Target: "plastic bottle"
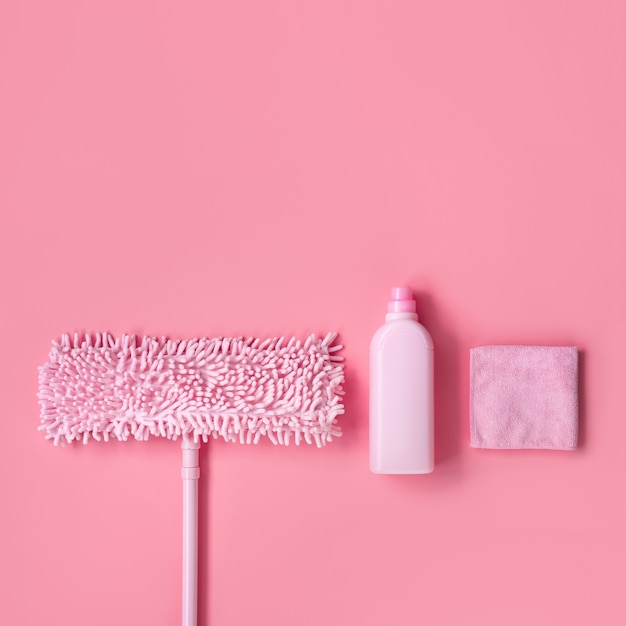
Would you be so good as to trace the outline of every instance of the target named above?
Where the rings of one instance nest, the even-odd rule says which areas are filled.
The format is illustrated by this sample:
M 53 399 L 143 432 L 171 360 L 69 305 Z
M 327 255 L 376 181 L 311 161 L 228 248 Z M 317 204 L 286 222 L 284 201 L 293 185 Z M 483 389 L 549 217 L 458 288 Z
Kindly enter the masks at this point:
M 407 287 L 393 287 L 385 323 L 374 335 L 370 347 L 370 470 L 379 474 L 421 474 L 433 472 L 434 467 L 434 406 L 433 345 L 430 335 L 418 321 L 415 302 L 411 289 Z

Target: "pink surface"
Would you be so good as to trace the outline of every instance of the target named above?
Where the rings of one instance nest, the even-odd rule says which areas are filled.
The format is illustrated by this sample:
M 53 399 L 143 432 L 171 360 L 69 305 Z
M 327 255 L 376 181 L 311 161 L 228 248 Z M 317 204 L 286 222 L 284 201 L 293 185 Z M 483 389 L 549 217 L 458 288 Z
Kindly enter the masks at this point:
M 212 443 L 201 451 L 200 614 L 203 625 L 427 625 L 624 624 L 623 564 L 626 551 L 624 360 L 626 337 L 626 7 L 620 2 L 299 2 L 76 2 L 4 2 L 0 10 L 0 289 L 4 357 L 0 363 L 3 405 L 0 451 L 0 624 L 176 625 L 180 609 L 180 450 L 167 440 L 54 448 L 37 430 L 37 365 L 45 361 L 51 339 L 68 330 L 102 330 L 183 337 L 227 335 L 300 335 L 338 328 L 345 346 L 347 389 L 343 438 L 322 450 Z M 469 449 L 468 396 L 469 347 L 488 343 L 575 345 L 582 351 L 580 449 L 568 455 L 542 451 L 503 452 Z M 436 349 L 436 470 L 431 476 L 376 477 L 367 470 L 367 361 L 370 336 L 382 322 L 390 286 L 406 283 L 417 289 L 419 317 L 432 334 Z

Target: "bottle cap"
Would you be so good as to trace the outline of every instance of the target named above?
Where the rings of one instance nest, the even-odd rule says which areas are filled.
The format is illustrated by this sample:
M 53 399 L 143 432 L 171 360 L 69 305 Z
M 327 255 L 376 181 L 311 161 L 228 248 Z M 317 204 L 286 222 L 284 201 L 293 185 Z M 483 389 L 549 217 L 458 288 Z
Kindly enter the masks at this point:
M 416 313 L 416 303 L 411 288 L 403 286 L 404 287 L 393 287 L 391 290 L 391 296 L 388 305 L 388 312 L 392 313 L 403 312 Z

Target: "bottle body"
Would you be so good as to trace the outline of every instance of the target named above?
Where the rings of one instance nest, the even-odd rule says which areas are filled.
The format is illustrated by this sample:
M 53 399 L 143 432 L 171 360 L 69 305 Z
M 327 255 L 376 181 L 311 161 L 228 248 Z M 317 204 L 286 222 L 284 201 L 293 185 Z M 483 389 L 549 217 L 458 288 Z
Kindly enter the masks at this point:
M 409 311 L 387 313 L 386 322 L 375 334 L 370 345 L 370 468 L 372 472 L 382 474 L 421 474 L 433 472 L 434 467 L 434 351 L 431 337 L 424 327 L 418 323 L 416 313 Z

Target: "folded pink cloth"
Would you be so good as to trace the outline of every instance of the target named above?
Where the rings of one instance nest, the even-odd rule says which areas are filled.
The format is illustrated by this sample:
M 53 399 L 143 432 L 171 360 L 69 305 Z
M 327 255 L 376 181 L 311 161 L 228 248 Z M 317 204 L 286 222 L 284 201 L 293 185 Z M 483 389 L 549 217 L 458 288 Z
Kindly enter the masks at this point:
M 496 346 L 474 347 L 470 352 L 470 434 L 472 447 L 505 449 L 536 448 L 572 450 L 577 447 L 578 425 L 578 352 L 576 347 L 518 346 Z

